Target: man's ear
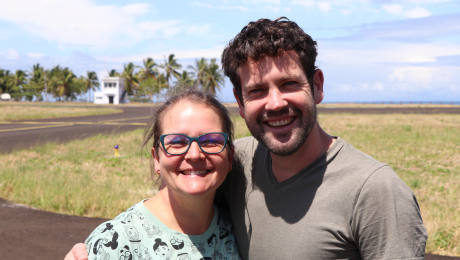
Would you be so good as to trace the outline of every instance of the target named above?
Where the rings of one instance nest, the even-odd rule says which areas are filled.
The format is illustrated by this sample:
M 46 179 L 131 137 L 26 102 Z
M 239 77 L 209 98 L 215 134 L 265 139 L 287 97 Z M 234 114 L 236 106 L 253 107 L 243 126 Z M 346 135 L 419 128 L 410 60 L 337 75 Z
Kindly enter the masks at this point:
M 160 168 L 160 166 L 159 157 L 155 150 L 154 146 L 151 150 L 151 152 L 154 162 L 154 168 L 157 173 Z
M 239 108 L 239 112 L 240 116 L 244 119 L 245 118 L 244 113 L 244 106 L 242 102 L 239 97 L 238 92 L 237 93 L 234 87 L 233 89 L 233 93 L 236 100 L 238 104 Z
M 320 70 L 322 69 L 316 69 L 313 80 L 314 86 L 314 90 L 313 97 L 315 101 L 316 105 L 317 104 L 321 103 L 324 97 L 323 87 L 324 83 L 324 76 L 322 71 Z

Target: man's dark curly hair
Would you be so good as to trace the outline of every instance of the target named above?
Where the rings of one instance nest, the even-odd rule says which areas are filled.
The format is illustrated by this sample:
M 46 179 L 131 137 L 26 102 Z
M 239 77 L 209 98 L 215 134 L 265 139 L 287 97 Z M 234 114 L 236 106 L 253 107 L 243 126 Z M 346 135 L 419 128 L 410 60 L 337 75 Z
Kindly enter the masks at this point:
M 225 75 L 229 77 L 240 100 L 243 104 L 240 78 L 238 72 L 238 68 L 250 61 L 257 61 L 265 56 L 270 56 L 272 57 L 280 55 L 287 51 L 294 51 L 298 54 L 309 83 L 313 94 L 313 79 L 316 68 L 315 63 L 317 55 L 316 42 L 307 34 L 294 22 L 285 17 L 281 17 L 273 21 L 268 19 L 260 19 L 255 22 L 251 22 L 246 26 L 229 43 L 224 50 L 222 54 L 222 65 Z

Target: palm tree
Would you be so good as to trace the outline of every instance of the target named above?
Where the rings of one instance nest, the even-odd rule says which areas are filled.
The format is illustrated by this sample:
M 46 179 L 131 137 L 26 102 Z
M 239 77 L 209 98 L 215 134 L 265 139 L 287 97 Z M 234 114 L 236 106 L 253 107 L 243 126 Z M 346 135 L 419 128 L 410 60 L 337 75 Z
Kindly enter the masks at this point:
M 133 95 L 135 91 L 139 88 L 139 80 L 137 76 L 135 74 L 135 65 L 131 62 L 126 65 L 124 65 L 124 69 L 122 74 L 121 77 L 124 78 L 125 82 L 125 91 L 126 91 L 128 95 Z
M 204 78 L 206 69 L 207 71 L 208 64 L 206 59 L 205 58 L 201 58 L 201 59 L 195 61 L 195 67 L 191 65 L 188 66 L 188 69 L 190 69 L 194 71 L 196 76 L 195 86 L 202 86 L 204 83 Z
M 109 73 L 109 77 L 117 77 L 121 75 L 114 69 L 112 69 Z
M 216 93 L 216 89 L 220 91 L 220 86 L 224 84 L 224 77 L 222 72 L 219 68 L 219 67 L 216 63 L 216 58 L 212 59 L 211 58 L 211 62 L 208 66 L 206 70 L 205 75 L 203 89 L 214 94 Z
M 45 72 L 44 68 L 40 66 L 41 65 L 37 63 L 36 65 L 33 65 L 32 70 L 30 73 L 31 77 L 29 79 L 27 86 L 24 87 L 25 96 L 27 100 L 32 101 L 34 95 L 38 101 L 42 99 L 42 92 L 45 87 Z
M 153 101 L 153 96 L 158 95 L 161 91 L 163 89 L 168 87 L 168 84 L 164 75 L 165 74 L 161 74 L 156 77 L 156 78 L 152 77 L 148 78 L 140 83 L 140 90 L 138 94 L 145 96 L 149 96 L 149 100 Z
M 140 67 L 139 75 L 139 79 L 141 80 L 145 80 L 151 77 L 155 77 L 154 78 L 159 74 L 157 69 L 157 65 L 152 58 L 148 57 L 148 58 L 143 60 L 143 67 Z
M 160 65 L 161 68 L 163 68 L 166 74 L 166 79 L 168 83 L 171 78 L 172 75 L 177 75 L 181 73 L 177 70 L 179 70 L 183 67 L 178 63 L 177 64 L 177 59 L 174 59 L 175 54 L 170 54 L 167 61 L 165 57 L 165 63 Z
M 12 97 L 17 101 L 19 101 L 22 97 L 22 87 L 26 85 L 27 81 L 27 76 L 28 76 L 26 72 L 21 70 L 16 70 L 15 74 L 12 74 L 9 78 L 7 84 L 8 87 Z
M 7 92 L 8 92 L 9 88 L 9 82 L 13 82 L 10 80 L 11 76 L 10 71 L 8 70 L 4 70 L 0 68 L 0 93 Z
M 98 87 L 100 86 L 97 74 L 95 72 L 91 71 L 87 71 L 87 76 L 83 78 L 84 83 L 84 87 L 87 93 L 87 102 L 89 102 L 89 91 L 91 90 L 95 91 L 97 86 Z
M 59 99 L 59 101 L 63 95 L 67 101 L 69 98 L 74 99 L 75 97 L 75 92 L 79 92 L 80 90 L 77 78 L 73 72 L 68 68 L 64 68 L 62 71 L 59 66 L 57 66 L 53 69 L 54 71 L 54 81 L 55 93 Z
M 177 82 L 182 84 L 189 85 L 193 85 L 194 81 L 193 79 L 194 73 L 192 72 L 183 71 L 182 74 L 176 75 L 175 76 L 177 80 Z M 195 80 L 198 81 L 198 80 L 199 79 Z

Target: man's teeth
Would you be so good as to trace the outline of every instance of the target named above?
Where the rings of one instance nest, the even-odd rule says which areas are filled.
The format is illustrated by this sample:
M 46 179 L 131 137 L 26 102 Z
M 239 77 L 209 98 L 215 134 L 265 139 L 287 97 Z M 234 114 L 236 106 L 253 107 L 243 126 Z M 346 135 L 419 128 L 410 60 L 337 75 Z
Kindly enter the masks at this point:
M 183 174 L 186 175 L 202 175 L 207 173 L 207 170 L 186 170 L 188 171 L 183 171 Z
M 293 121 L 293 118 L 291 118 L 287 119 L 278 121 L 268 121 L 268 124 L 271 126 L 281 126 L 286 125 Z

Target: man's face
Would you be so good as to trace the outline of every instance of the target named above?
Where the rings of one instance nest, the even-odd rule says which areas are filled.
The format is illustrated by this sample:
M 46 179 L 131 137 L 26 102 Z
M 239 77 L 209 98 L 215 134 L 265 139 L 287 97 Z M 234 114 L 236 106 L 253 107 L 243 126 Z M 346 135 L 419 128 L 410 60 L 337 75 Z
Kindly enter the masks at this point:
M 244 118 L 249 129 L 253 136 L 273 153 L 280 156 L 289 156 L 299 150 L 305 142 L 316 123 L 316 105 L 314 97 L 299 58 L 295 52 L 288 52 L 275 57 L 265 57 L 256 62 L 249 62 L 239 68 L 239 72 L 242 89 L 243 103 L 237 98 L 240 109 L 240 115 Z M 322 98 L 322 93 L 315 97 L 319 104 Z

